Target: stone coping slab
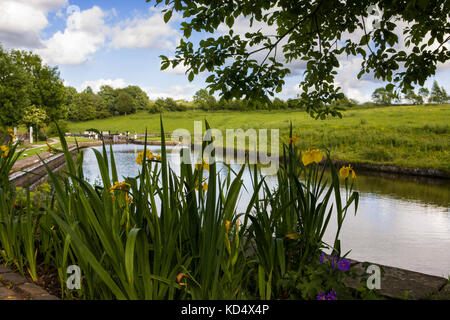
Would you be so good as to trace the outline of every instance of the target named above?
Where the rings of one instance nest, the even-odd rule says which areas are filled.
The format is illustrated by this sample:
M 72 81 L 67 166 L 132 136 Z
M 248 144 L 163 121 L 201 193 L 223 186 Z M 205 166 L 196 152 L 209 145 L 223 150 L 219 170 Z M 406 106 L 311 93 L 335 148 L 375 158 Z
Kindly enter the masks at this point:
M 407 291 L 407 298 L 415 300 L 431 299 L 450 300 L 450 285 L 449 280 L 441 277 L 430 275 L 389 266 L 378 265 L 382 270 L 380 295 L 385 298 L 390 299 L 400 299 L 405 297 L 405 291 Z M 50 294 L 41 287 L 30 282 L 20 275 L 5 267 L 0 264 L 0 300 L 59 300 L 59 298 Z M 360 262 L 349 259 L 351 263 L 351 269 L 357 277 L 351 279 L 347 279 L 346 285 L 355 290 L 359 288 L 369 265 L 377 265 L 369 262 Z
M 352 262 L 352 269 L 356 274 L 356 279 L 349 279 L 346 283 L 347 286 L 356 290 L 361 286 L 362 276 L 366 274 L 367 267 L 370 265 L 378 265 L 381 270 L 381 287 L 379 291 L 380 295 L 389 299 L 399 299 L 404 298 L 416 300 L 431 299 L 435 298 L 448 300 L 449 296 L 449 280 L 442 277 L 435 276 L 407 270 L 389 266 L 384 266 L 369 262 L 358 262 L 354 264 Z
M 45 290 L 41 287 L 35 284 L 30 282 L 19 274 L 14 272 L 8 268 L 4 266 L 0 265 L 0 300 L 60 300 L 57 296 L 51 295 Z

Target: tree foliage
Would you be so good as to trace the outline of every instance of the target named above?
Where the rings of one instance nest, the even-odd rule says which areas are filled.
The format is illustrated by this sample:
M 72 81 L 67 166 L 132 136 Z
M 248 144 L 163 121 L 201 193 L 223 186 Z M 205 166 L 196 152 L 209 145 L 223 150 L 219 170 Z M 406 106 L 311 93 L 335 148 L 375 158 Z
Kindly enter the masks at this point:
M 405 91 L 407 92 L 403 95 L 403 99 L 408 103 L 417 105 L 421 105 L 427 102 L 437 104 L 444 104 L 449 102 L 450 98 L 447 93 L 444 87 L 440 87 L 436 80 L 432 84 L 431 93 L 427 87 L 422 87 L 418 88 L 417 92 L 412 88 Z M 388 91 L 386 88 L 382 87 L 377 89 L 372 93 L 372 98 L 375 103 L 379 105 L 389 106 L 393 104 L 398 103 L 402 100 L 400 95 L 392 91 Z
M 333 109 L 333 102 L 343 98 L 341 88 L 335 85 L 335 76 L 340 65 L 339 58 L 344 55 L 362 57 L 362 65 L 358 77 L 370 73 L 377 79 L 390 82 L 386 89 L 391 92 L 395 85 L 404 92 L 418 84 L 423 85 L 426 79 L 435 73 L 437 64 L 450 60 L 450 52 L 444 44 L 449 40 L 450 20 L 450 0 L 398 0 L 394 1 L 378 0 L 345 1 L 339 0 L 301 0 L 297 1 L 283 0 L 249 0 L 227 1 L 191 0 L 154 0 L 155 5 L 164 4 L 164 18 L 167 23 L 175 11 L 185 19 L 180 25 L 184 35 L 177 48 L 173 59 L 162 56 L 161 69 L 182 64 L 188 67 L 187 74 L 190 81 L 200 72 L 209 72 L 208 87 L 212 92 L 217 91 L 226 99 L 236 98 L 265 99 L 282 90 L 284 79 L 290 72 L 285 63 L 301 60 L 306 64 L 303 79 L 300 84 L 302 91 L 301 97 L 306 109 L 312 116 L 323 117 L 328 114 L 339 115 L 339 110 Z M 251 31 L 241 35 L 234 31 L 240 29 L 236 22 L 242 16 L 250 23 Z M 190 39 L 192 32 L 205 32 L 212 35 L 194 44 Z M 396 28 L 401 26 L 405 42 L 401 44 Z M 370 26 L 368 19 L 379 11 L 376 23 Z M 229 27 L 228 33 L 217 34 L 218 27 Z
M 5 126 L 14 126 L 18 124 L 22 117 L 24 109 L 29 106 L 30 102 L 28 92 L 31 84 L 27 73 L 19 66 L 15 64 L 10 54 L 3 49 L 0 44 L 0 123 Z
M 33 128 L 36 141 L 38 141 L 38 135 L 39 129 L 45 125 L 48 121 L 48 116 L 46 112 L 43 108 L 38 107 L 34 105 L 32 105 L 24 109 L 24 113 L 21 122 L 26 125 L 26 128 L 31 127 Z
M 119 114 L 126 114 L 124 115 L 131 113 L 135 111 L 135 102 L 132 96 L 129 94 L 124 90 L 120 90 L 118 94 L 116 103 Z
M 215 106 L 217 102 L 214 96 L 209 93 L 207 89 L 202 89 L 198 91 L 197 91 L 193 97 L 193 99 L 194 103 L 202 109 L 204 110 L 215 109 Z
M 64 109 L 61 108 L 65 99 L 64 95 L 65 93 L 64 86 L 57 68 L 43 64 L 41 57 L 30 52 L 16 50 L 12 50 L 11 55 L 15 63 L 21 67 L 27 73 L 31 83 L 29 90 L 30 103 L 46 111 L 48 121 L 60 119 L 64 117 Z
M 181 101 L 178 101 L 178 102 L 171 98 L 158 98 L 150 107 L 148 111 L 151 113 L 161 113 L 167 111 L 185 111 L 187 108 L 185 104 Z
M 405 98 L 409 103 L 417 105 L 420 105 L 424 103 L 424 100 L 422 96 L 414 91 L 414 89 L 408 89 L 408 90 L 405 94 Z
M 447 102 L 449 101 L 449 97 L 444 87 L 439 87 L 437 81 L 434 81 L 432 87 L 431 92 L 429 98 L 429 102 L 432 103 L 442 104 Z
M 129 86 L 123 89 L 123 90 L 129 94 L 130 95 L 131 95 L 134 101 L 134 110 L 147 110 L 149 107 L 149 98 L 147 94 L 138 86 Z
M 394 101 L 398 101 L 399 100 L 397 96 L 396 96 L 394 92 L 390 91 L 383 87 L 380 87 L 375 90 L 372 95 L 372 98 L 376 104 L 377 104 L 385 106 L 391 106 Z
M 104 105 L 106 109 L 111 115 L 115 115 L 117 111 L 118 111 L 116 107 L 116 103 L 118 95 L 118 91 L 107 85 L 102 85 L 98 94 L 103 100 Z
M 66 91 L 62 82 L 58 69 L 44 64 L 39 56 L 30 52 L 16 50 L 6 51 L 0 46 L 0 121 L 3 126 L 14 126 L 19 124 L 25 114 L 24 111 L 32 105 L 36 108 L 45 112 L 47 122 L 53 120 L 60 119 L 66 117 L 64 103 L 66 99 L 65 95 Z
M 131 86 L 121 89 L 115 89 L 107 85 L 103 85 L 97 94 L 89 87 L 79 94 L 74 88 L 66 87 L 66 97 L 65 104 L 68 110 L 67 120 L 84 121 L 94 119 L 100 119 L 120 115 L 124 115 L 134 113 L 138 110 L 149 110 L 150 106 L 150 101 L 147 95 L 142 89 L 137 86 Z
M 32 126 L 35 128 L 42 126 L 47 123 L 48 119 L 48 116 L 45 110 L 34 105 L 31 105 L 24 110 L 24 114 L 22 120 L 23 123 L 27 126 Z

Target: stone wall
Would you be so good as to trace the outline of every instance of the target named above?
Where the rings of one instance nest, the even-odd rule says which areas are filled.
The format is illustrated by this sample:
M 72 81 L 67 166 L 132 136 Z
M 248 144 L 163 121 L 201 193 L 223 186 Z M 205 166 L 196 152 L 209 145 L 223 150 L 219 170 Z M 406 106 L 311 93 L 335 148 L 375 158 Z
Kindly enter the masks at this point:
M 59 300 L 59 298 L 55 296 L 51 295 L 45 290 L 39 286 L 28 281 L 23 277 L 17 273 L 15 273 L 8 268 L 0 265 L 0 300 Z
M 381 288 L 378 292 L 383 299 L 391 299 L 432 300 L 450 300 L 450 285 L 449 280 L 444 278 L 420 273 L 388 266 L 381 266 L 382 271 L 381 282 Z M 35 284 L 32 284 L 20 275 L 1 265 L 0 266 L 0 300 L 24 300 L 28 299 L 41 300 L 57 300 L 58 298 L 50 294 L 42 288 Z M 346 281 L 346 285 L 350 288 L 356 290 L 361 287 L 362 278 L 367 269 L 367 265 L 372 265 L 373 263 L 355 261 L 351 260 L 351 268 L 357 276 Z

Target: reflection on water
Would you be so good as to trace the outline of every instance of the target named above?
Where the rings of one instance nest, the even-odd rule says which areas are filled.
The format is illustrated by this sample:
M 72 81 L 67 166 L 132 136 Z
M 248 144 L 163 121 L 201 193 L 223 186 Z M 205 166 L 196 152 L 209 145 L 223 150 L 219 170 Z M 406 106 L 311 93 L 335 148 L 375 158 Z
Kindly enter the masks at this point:
M 368 261 L 446 277 L 450 275 L 450 184 L 447 180 L 412 178 L 393 175 L 373 176 L 359 171 L 355 187 L 360 193 L 360 199 L 357 216 L 353 215 L 354 208 L 350 208 L 341 232 L 341 243 L 344 251 L 351 250 L 349 257 L 361 261 Z M 113 145 L 119 177 L 138 175 L 139 167 L 135 161 L 138 152 L 143 150 L 143 145 Z M 87 150 L 85 156 L 84 168 L 85 176 L 92 182 L 100 177 L 96 160 L 93 151 Z M 238 211 L 243 212 L 250 197 L 249 192 L 243 191 L 238 206 Z M 174 171 L 178 173 L 180 160 L 178 154 L 169 154 L 170 165 Z M 331 244 L 336 227 L 335 219 L 331 220 L 329 229 L 324 237 Z M 247 190 L 251 190 L 251 173 L 247 170 L 243 176 L 244 184 Z M 266 176 L 268 184 L 272 186 L 276 185 L 276 176 Z M 227 168 L 219 162 L 217 167 L 225 177 Z M 150 145 L 149 149 L 154 153 L 160 152 L 160 147 Z M 230 166 L 234 170 L 239 170 L 239 165 L 235 164 Z
M 414 176 L 408 176 L 396 174 L 378 174 L 376 175 L 372 172 L 359 172 L 358 177 L 358 191 L 365 193 L 370 193 L 384 195 L 397 199 L 409 201 L 416 201 L 427 204 L 445 207 L 450 206 L 450 193 L 448 190 L 450 184 L 449 180 L 443 179 L 436 179 Z

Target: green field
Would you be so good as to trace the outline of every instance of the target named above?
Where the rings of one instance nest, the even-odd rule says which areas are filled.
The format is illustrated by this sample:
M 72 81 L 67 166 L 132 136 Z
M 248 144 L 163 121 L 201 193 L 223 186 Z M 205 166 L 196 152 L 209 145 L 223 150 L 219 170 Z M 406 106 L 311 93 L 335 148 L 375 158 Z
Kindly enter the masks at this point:
M 450 105 L 428 106 L 404 106 L 349 110 L 343 113 L 343 118 L 330 118 L 323 120 L 315 120 L 303 111 L 285 111 L 207 112 L 200 111 L 172 112 L 163 114 L 165 130 L 170 132 L 178 128 L 184 128 L 193 131 L 193 121 L 207 119 L 213 128 L 223 129 L 252 128 L 280 129 L 281 141 L 287 141 L 289 126 L 292 120 L 294 130 L 294 134 L 298 134 L 298 142 L 303 150 L 312 146 L 323 149 L 328 147 L 334 159 L 345 160 L 353 162 L 368 162 L 378 164 L 391 164 L 401 166 L 443 169 L 450 172 Z M 127 131 L 144 133 L 146 128 L 151 132 L 159 132 L 159 115 L 143 112 L 136 114 L 86 122 L 69 123 L 70 131 L 76 133 L 93 127 L 102 131 L 121 132 Z

